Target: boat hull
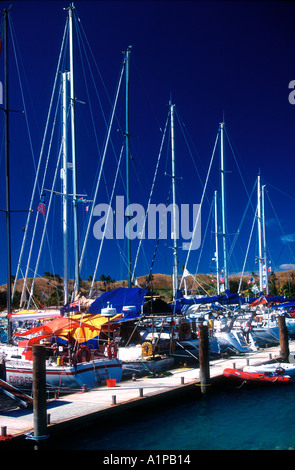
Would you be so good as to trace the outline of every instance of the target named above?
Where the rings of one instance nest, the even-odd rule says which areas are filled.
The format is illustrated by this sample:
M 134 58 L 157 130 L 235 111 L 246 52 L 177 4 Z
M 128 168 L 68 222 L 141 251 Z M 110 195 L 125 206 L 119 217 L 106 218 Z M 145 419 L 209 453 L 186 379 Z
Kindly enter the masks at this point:
M 194 363 L 199 362 L 199 339 L 192 339 L 190 340 L 176 341 L 176 344 L 174 354 L 176 360 L 183 361 L 190 363 Z M 209 337 L 209 357 L 213 359 L 220 356 L 220 349 L 218 340 L 214 337 Z
M 276 373 L 282 375 L 295 375 L 295 364 L 285 363 L 273 363 L 269 364 L 264 364 L 257 366 L 245 366 L 242 371 L 253 373 L 251 372 L 258 373 L 268 373 L 270 372 L 275 374 Z
M 234 380 L 240 382 L 244 382 L 256 384 L 290 384 L 294 382 L 289 376 L 285 376 L 273 374 L 258 373 L 242 371 L 241 370 L 226 368 L 223 372 L 223 376 Z
M 295 337 L 295 318 L 290 318 L 286 317 L 285 319 L 287 330 L 289 335 L 293 338 Z
M 246 343 L 245 339 L 242 333 L 238 331 L 232 331 L 230 332 L 216 332 L 215 334 L 219 343 L 222 353 L 227 353 L 229 352 L 246 354 L 257 350 L 258 348 L 255 342 L 252 338 L 250 344 Z M 251 335 L 249 333 L 249 338 Z
M 136 377 L 140 377 L 154 374 L 155 373 L 161 373 L 167 371 L 173 367 L 175 362 L 175 357 L 168 357 L 166 358 L 152 359 L 148 360 L 128 361 L 124 361 L 122 365 L 123 373 L 122 379 L 126 379 L 131 378 L 135 375 Z
M 276 345 L 280 343 L 279 330 L 280 329 L 276 326 L 272 327 L 254 327 L 251 331 L 254 338 L 257 343 L 260 347 L 264 347 L 272 345 Z
M 116 379 L 117 382 L 120 382 L 122 378 L 122 362 L 117 359 L 103 360 L 98 359 L 88 362 L 79 363 L 75 366 L 58 366 L 55 364 L 46 364 L 46 383 L 48 388 L 59 389 L 72 389 L 84 387 L 91 388 L 106 384 L 106 379 Z M 33 363 L 30 361 L 7 361 L 6 366 L 6 381 L 13 385 L 28 388 L 32 388 L 33 378 Z

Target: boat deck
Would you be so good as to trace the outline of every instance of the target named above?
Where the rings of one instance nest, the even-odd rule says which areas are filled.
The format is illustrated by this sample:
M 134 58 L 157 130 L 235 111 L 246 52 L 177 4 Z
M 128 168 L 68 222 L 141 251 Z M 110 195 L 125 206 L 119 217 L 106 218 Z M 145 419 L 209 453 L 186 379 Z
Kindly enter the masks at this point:
M 49 419 L 47 430 L 49 435 L 61 432 L 66 432 L 87 425 L 92 421 L 106 418 L 125 410 L 140 406 L 147 406 L 159 399 L 173 398 L 200 385 L 199 374 L 199 368 L 183 368 L 171 370 L 169 374 L 156 377 L 144 377 L 139 379 L 119 382 L 115 387 L 104 386 L 84 392 L 81 392 L 65 395 L 57 399 L 47 400 L 47 412 Z M 210 361 L 210 374 L 211 384 L 217 383 L 219 379 L 223 378 L 223 370 L 228 367 L 242 368 L 246 365 L 256 365 L 273 360 L 280 360 L 280 345 L 242 356 L 233 356 L 227 359 L 221 359 Z M 32 410 L 16 408 L 0 413 L 0 427 L 6 427 L 7 436 L 13 439 L 24 438 L 25 434 L 34 431 L 34 416 Z M 295 343 L 292 349 L 292 342 L 290 342 L 290 362 L 295 356 Z

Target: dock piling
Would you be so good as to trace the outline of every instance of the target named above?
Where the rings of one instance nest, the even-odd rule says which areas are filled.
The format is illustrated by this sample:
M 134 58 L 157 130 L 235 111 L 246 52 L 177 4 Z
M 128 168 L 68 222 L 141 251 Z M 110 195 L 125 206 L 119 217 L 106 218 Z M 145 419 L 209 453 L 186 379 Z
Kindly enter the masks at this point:
M 282 359 L 283 362 L 289 362 L 289 353 L 290 355 L 289 348 L 288 333 L 285 320 L 285 316 L 281 315 L 280 315 L 276 318 L 278 318 L 279 333 L 280 343 L 280 352 Z
M 200 372 L 199 374 L 201 386 L 201 392 L 204 396 L 208 391 L 208 386 L 210 382 L 209 354 L 209 348 L 208 325 L 200 325 L 198 330 L 199 332 L 199 360 Z
M 47 421 L 46 398 L 46 351 L 44 346 L 40 345 L 32 345 L 33 361 L 33 402 L 34 424 L 34 437 L 33 437 L 36 441 L 41 440 L 46 438 L 47 432 Z

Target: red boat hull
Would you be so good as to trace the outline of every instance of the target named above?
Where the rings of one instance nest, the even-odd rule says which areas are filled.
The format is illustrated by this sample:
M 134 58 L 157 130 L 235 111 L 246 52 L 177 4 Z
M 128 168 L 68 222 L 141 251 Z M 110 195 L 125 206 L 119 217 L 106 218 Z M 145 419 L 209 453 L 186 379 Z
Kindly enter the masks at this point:
M 281 384 L 281 383 L 290 384 L 294 381 L 288 376 L 279 375 L 275 374 L 255 373 L 243 371 L 235 369 L 228 368 L 223 370 L 223 376 L 234 379 L 240 382 L 263 383 L 267 383 L 274 384 L 276 383 Z

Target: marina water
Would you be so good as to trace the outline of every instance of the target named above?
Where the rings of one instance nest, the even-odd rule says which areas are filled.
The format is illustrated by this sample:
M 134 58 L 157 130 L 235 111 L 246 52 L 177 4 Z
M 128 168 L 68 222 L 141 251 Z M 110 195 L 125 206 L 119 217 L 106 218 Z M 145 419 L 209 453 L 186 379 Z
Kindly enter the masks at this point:
M 63 439 L 61 443 L 53 442 L 48 445 L 57 449 L 106 450 L 113 451 L 160 450 L 172 451 L 185 450 L 295 450 L 295 384 L 279 386 L 240 386 L 231 384 L 224 388 L 212 391 L 202 398 L 198 392 L 178 402 L 171 402 L 166 405 L 151 409 L 132 411 L 123 419 L 112 418 L 112 422 L 103 426 L 97 425 L 81 432 L 77 438 Z

